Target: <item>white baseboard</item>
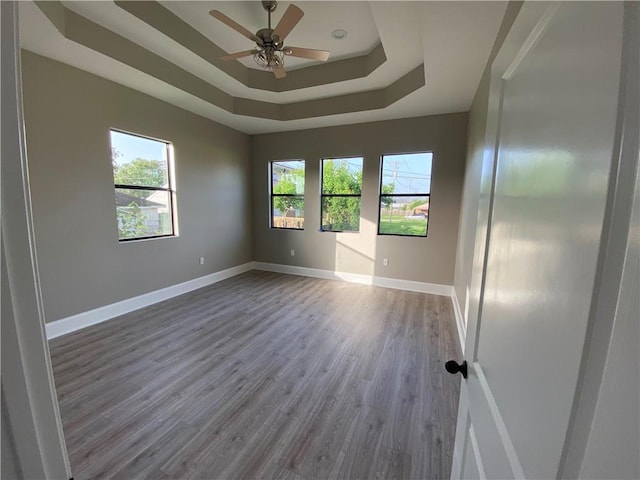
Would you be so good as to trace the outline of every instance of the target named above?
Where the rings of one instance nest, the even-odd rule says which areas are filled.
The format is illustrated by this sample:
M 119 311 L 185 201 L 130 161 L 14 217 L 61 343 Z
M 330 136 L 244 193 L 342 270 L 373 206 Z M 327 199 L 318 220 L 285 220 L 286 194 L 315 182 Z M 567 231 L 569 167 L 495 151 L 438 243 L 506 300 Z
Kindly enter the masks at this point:
M 52 339 L 110 319 L 159 302 L 218 282 L 253 269 L 255 262 L 250 262 L 233 267 L 181 283 L 101 307 L 85 312 L 45 324 L 47 338 Z
M 339 280 L 355 283 L 378 286 L 437 295 L 452 296 L 453 287 L 449 285 L 436 284 L 368 275 L 303 267 L 259 262 L 254 262 L 254 269 L 326 279 Z
M 460 347 L 463 355 L 465 350 L 466 336 L 466 327 L 463 316 L 457 296 L 454 287 L 451 290 L 451 296 L 456 323 L 460 342 Z
M 464 343 L 460 309 L 452 286 L 359 274 L 260 262 L 249 262 L 247 263 L 168 287 L 48 323 L 45 325 L 47 338 L 52 339 L 108 320 L 116 317 L 165 300 L 218 282 L 253 269 L 335 280 L 340 280 L 348 282 L 452 297 L 454 305 L 454 310 L 463 349 Z
M 452 286 L 448 285 L 421 282 L 374 276 L 373 279 L 373 285 L 383 287 L 431 294 L 433 295 L 450 296 L 452 291 Z

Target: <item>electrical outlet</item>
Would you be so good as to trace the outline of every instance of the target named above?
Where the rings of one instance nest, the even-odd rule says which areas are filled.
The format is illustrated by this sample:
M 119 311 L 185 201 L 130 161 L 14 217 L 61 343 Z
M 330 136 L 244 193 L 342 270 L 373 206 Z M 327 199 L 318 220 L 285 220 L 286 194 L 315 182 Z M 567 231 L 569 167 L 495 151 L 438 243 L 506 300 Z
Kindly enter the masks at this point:
M 199 260 L 200 265 L 204 265 L 204 257 L 200 257 Z
M 295 249 L 291 249 L 290 251 L 290 255 L 293 256 L 295 256 Z
M 383 266 L 387 267 L 389 264 L 389 260 L 388 258 L 384 258 L 383 261 Z

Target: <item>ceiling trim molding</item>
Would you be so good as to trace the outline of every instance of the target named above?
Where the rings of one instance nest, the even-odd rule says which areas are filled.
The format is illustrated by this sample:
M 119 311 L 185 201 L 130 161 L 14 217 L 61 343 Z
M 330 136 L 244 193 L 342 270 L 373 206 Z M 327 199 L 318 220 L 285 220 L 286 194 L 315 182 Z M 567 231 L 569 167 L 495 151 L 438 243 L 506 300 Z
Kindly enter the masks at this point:
M 233 96 L 122 36 L 68 9 L 58 1 L 36 1 L 36 5 L 48 19 L 65 38 L 118 61 L 231 113 L 259 118 L 285 121 L 380 109 L 388 106 L 425 85 L 424 64 L 420 65 L 387 86 L 379 89 L 305 101 L 282 104 L 260 101 Z
M 196 55 L 249 88 L 275 92 L 282 92 L 317 86 L 366 77 L 387 60 L 382 43 L 375 46 L 368 54 L 288 71 L 284 79 L 276 79 L 271 72 L 248 68 L 237 60 L 223 61 L 218 58 L 228 53 L 168 9 L 156 1 L 131 1 L 115 0 L 114 4 L 173 40 Z
M 310 117 L 309 112 L 313 112 L 313 117 L 324 116 L 385 108 L 425 85 L 424 65 L 421 64 L 388 86 L 379 89 L 293 103 L 281 105 L 282 109 L 282 120 L 296 120 Z

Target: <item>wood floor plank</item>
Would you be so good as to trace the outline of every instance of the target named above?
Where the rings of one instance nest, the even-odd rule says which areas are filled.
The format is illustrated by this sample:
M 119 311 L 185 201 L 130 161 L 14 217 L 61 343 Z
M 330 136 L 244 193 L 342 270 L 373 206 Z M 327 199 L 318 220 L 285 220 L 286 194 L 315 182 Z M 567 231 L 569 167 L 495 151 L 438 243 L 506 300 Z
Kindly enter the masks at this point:
M 444 372 L 444 361 L 459 357 L 452 305 L 447 297 L 266 272 L 252 271 L 54 340 L 50 342 L 54 375 L 74 478 L 79 479 L 293 479 L 430 479 L 449 478 L 460 380 Z

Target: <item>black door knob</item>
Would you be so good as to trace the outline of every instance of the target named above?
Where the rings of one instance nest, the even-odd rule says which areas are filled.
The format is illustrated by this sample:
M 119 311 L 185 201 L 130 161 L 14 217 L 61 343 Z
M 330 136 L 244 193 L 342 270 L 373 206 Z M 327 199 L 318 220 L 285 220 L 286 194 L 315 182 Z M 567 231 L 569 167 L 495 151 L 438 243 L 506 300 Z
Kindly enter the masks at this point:
M 458 364 L 455 360 L 450 360 L 445 363 L 445 368 L 449 373 L 454 374 L 458 373 L 458 372 L 462 374 L 463 378 L 467 379 L 467 362 L 463 360 L 462 364 Z

